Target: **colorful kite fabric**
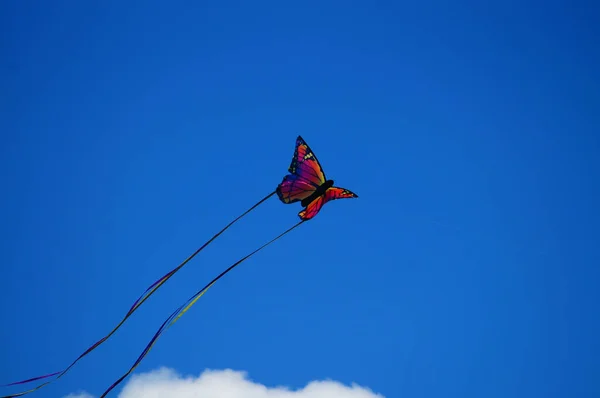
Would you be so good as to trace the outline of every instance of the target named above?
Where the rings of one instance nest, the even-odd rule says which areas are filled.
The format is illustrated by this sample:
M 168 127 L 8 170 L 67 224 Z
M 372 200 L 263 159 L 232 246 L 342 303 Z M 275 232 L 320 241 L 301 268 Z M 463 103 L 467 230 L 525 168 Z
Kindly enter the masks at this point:
M 148 353 L 158 338 L 182 316 L 214 283 L 241 263 L 294 229 L 306 221 L 315 217 L 327 201 L 345 198 L 358 198 L 356 194 L 346 189 L 333 186 L 333 180 L 327 180 L 321 166 L 313 152 L 302 138 L 298 135 L 293 159 L 288 170 L 290 174 L 285 176 L 274 192 L 269 194 L 231 222 L 216 234 L 179 265 L 148 287 L 144 293 L 137 299 L 120 323 L 101 339 L 86 350 L 66 368 L 61 371 L 4 385 L 6 386 L 19 385 L 56 376 L 53 380 L 47 381 L 29 390 L 14 394 L 4 396 L 0 398 L 16 398 L 33 392 L 60 378 L 81 359 L 94 350 L 112 336 L 137 309 L 168 280 L 195 256 L 236 222 L 253 210 L 276 193 L 281 201 L 286 204 L 300 202 L 304 209 L 297 214 L 302 220 L 278 236 L 244 257 L 225 270 L 175 311 L 164 322 L 141 354 L 128 371 L 107 389 L 100 398 L 104 397 L 130 374 Z
M 288 204 L 294 203 L 300 201 L 302 206 L 306 208 L 297 215 L 303 220 L 308 220 L 313 218 L 320 210 L 325 203 L 331 200 L 346 198 L 356 198 L 359 196 L 346 189 L 333 186 L 333 180 L 327 180 L 324 172 L 314 153 L 300 135 L 296 141 L 296 146 L 293 158 L 290 166 L 288 170 L 291 174 L 286 175 L 281 183 L 277 187 L 276 191 L 279 198 L 283 203 Z

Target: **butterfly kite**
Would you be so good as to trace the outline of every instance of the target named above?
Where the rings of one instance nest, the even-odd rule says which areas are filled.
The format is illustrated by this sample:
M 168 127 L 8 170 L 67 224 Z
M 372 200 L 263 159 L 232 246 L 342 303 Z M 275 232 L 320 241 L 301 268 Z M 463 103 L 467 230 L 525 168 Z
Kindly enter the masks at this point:
M 46 380 L 40 384 L 28 390 L 0 397 L 1 398 L 13 398 L 22 396 L 38 390 L 63 376 L 81 359 L 93 351 L 111 337 L 142 304 L 176 273 L 201 251 L 231 226 L 275 194 L 285 204 L 300 203 L 303 208 L 298 214 L 300 221 L 276 237 L 242 258 L 225 270 L 192 296 L 166 319 L 129 370 L 110 386 L 99 398 L 103 398 L 129 375 L 130 375 L 148 353 L 162 333 L 174 324 L 184 313 L 188 311 L 203 294 L 222 277 L 243 262 L 258 252 L 285 235 L 303 223 L 315 217 L 326 203 L 333 200 L 347 198 L 358 198 L 356 194 L 346 189 L 334 186 L 333 180 L 328 180 L 321 166 L 314 153 L 302 137 L 298 136 L 296 142 L 294 155 L 287 174 L 277 188 L 228 224 L 180 264 L 148 287 L 144 292 L 135 302 L 119 323 L 107 334 L 80 354 L 70 365 L 60 371 L 4 385 L 4 387 L 24 384 L 40 380 Z

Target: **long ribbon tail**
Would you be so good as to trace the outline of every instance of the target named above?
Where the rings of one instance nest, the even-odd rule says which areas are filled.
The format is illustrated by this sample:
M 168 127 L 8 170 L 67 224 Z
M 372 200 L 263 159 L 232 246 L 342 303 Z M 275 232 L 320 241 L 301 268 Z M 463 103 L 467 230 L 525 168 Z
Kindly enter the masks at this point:
M 302 224 L 307 220 L 302 220 L 287 230 L 236 262 L 216 277 L 209 283 L 191 297 L 182 305 L 175 310 L 162 324 L 130 369 L 112 384 L 99 398 L 103 398 L 133 372 L 152 348 L 158 339 L 163 333 L 177 322 L 206 292 L 210 288 L 221 278 L 236 267 L 249 258 Z
M 245 216 L 276 193 L 274 190 L 273 192 L 266 196 L 232 221 L 200 247 L 180 264 L 148 287 L 134 303 L 122 320 L 106 335 L 91 346 L 72 362 L 68 367 L 61 371 L 20 381 L 4 385 L 1 387 L 24 384 L 33 381 L 45 379 L 56 376 L 53 380 L 47 381 L 29 390 L 14 394 L 0 397 L 1 398 L 13 398 L 28 394 L 41 388 L 52 382 L 57 380 L 69 371 L 76 363 L 95 349 L 111 337 L 138 308 L 167 281 L 201 251 L 205 248 L 219 236 L 235 223 Z
M 49 374 L 32 378 L 21 381 L 3 385 L 2 387 L 6 387 L 10 386 L 23 384 L 38 380 L 39 380 L 51 377 L 59 374 L 61 372 L 56 372 Z

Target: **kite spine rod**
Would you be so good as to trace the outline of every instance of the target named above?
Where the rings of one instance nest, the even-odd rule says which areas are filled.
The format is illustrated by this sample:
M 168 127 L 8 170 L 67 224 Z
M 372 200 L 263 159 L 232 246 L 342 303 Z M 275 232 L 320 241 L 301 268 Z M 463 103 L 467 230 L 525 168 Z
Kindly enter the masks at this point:
M 128 376 L 133 372 L 143 359 L 147 355 L 158 339 L 163 333 L 177 322 L 206 292 L 213 285 L 221 278 L 250 257 L 262 250 L 305 222 L 307 220 L 302 220 L 265 244 L 264 244 L 239 260 L 222 272 L 200 290 L 192 296 L 182 305 L 175 310 L 163 323 L 137 359 L 128 371 L 124 374 L 107 389 L 99 398 L 104 398 L 113 389 L 117 386 Z
M 277 191 L 273 191 L 236 218 L 228 224 L 211 238 L 180 264 L 148 287 L 144 292 L 134 303 L 122 320 L 106 335 L 87 349 L 64 370 L 0 386 L 5 387 L 24 384 L 34 381 L 57 376 L 52 380 L 46 381 L 29 390 L 14 394 L 0 397 L 1 398 L 16 398 L 33 392 L 60 378 L 70 370 L 76 363 L 95 349 L 111 337 L 139 307 L 167 281 L 199 253 L 230 227 L 257 207 L 274 195 Z

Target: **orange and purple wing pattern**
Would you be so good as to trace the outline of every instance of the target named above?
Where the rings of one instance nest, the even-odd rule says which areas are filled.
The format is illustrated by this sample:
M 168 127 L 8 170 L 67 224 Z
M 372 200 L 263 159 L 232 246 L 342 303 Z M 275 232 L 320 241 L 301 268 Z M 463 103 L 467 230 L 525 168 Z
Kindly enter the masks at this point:
M 322 195 L 307 205 L 308 206 L 297 215 L 303 220 L 308 220 L 314 217 L 321 209 L 326 202 L 333 200 L 347 198 L 356 198 L 359 196 L 354 193 L 346 189 L 337 187 L 331 187 Z
M 283 180 L 278 186 L 276 190 L 278 196 L 281 201 L 286 204 L 294 203 L 302 200 L 308 197 L 316 191 L 316 189 L 326 181 L 324 173 L 316 157 L 310 148 L 302 138 L 302 136 L 297 137 L 294 155 L 288 170 L 291 174 L 286 175 Z
M 316 191 L 316 187 L 295 175 L 291 174 L 286 176 L 282 182 L 278 187 L 276 191 L 281 201 L 287 204 L 303 200 Z
M 316 216 L 323 206 L 325 202 L 323 194 L 313 201 L 307 205 L 308 206 L 297 214 L 303 221 L 309 220 Z
M 334 182 L 327 180 L 321 166 L 314 153 L 301 136 L 297 136 L 295 151 L 292 160 L 288 170 L 290 174 L 286 175 L 283 180 L 277 187 L 276 192 L 279 198 L 283 203 L 288 204 L 303 201 L 302 205 L 307 207 L 297 214 L 303 220 L 308 220 L 317 215 L 325 203 L 331 200 L 346 198 L 354 198 L 359 196 L 346 189 L 331 186 Z
M 338 199 L 349 198 L 356 198 L 359 196 L 347 189 L 342 188 L 338 187 L 331 187 L 326 191 L 325 196 L 325 202 Z
M 317 187 L 325 183 L 326 178 L 321 166 L 313 152 L 301 136 L 298 136 L 296 142 L 295 153 L 288 171 L 293 175 L 297 175 L 301 179 L 310 183 Z

